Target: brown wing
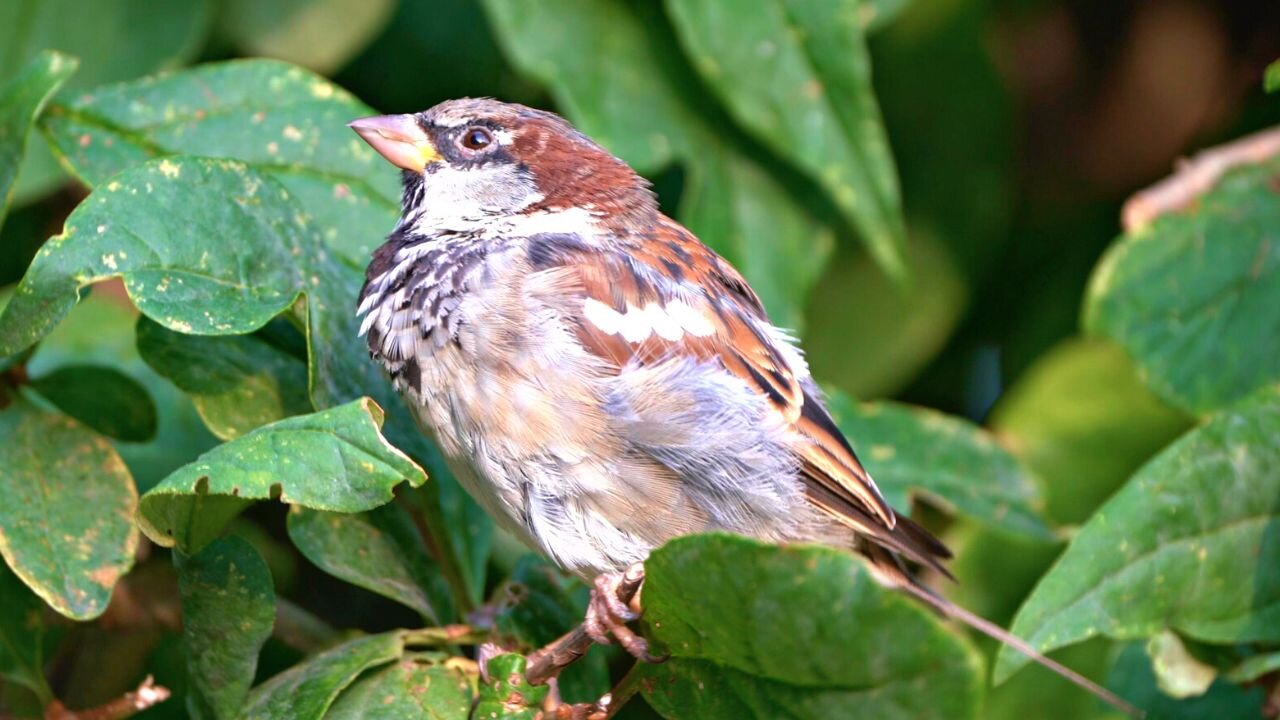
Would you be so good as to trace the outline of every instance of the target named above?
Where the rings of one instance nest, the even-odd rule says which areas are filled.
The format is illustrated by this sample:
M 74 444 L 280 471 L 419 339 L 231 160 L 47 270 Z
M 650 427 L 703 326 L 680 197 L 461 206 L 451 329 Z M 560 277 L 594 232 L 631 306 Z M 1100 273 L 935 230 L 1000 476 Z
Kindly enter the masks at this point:
M 699 332 L 683 332 L 673 339 L 654 332 L 630 341 L 616 327 L 603 327 L 584 315 L 574 328 L 583 345 L 618 368 L 628 363 L 651 363 L 677 354 L 721 362 L 725 368 L 766 395 L 779 414 L 806 440 L 794 448 L 802 463 L 802 477 L 809 487 L 809 498 L 819 507 L 865 535 L 891 537 L 899 521 L 818 398 L 805 390 L 780 336 L 770 334 L 763 305 L 739 273 L 675 222 L 665 218 L 653 234 L 629 239 L 624 252 L 603 253 L 559 235 L 530 251 L 537 264 L 554 265 L 576 274 L 572 283 L 585 295 L 623 316 L 654 304 L 664 309 L 677 302 L 708 322 Z M 931 555 L 927 552 L 906 552 L 911 557 Z

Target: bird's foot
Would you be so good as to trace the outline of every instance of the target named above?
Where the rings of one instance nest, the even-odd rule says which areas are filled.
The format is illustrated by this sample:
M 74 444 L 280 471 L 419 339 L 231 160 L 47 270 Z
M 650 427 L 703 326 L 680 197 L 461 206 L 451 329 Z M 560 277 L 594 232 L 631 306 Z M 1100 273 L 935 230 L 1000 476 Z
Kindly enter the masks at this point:
M 637 659 L 651 663 L 662 662 L 665 658 L 654 656 L 649 653 L 648 642 L 626 625 L 640 618 L 642 611 L 640 603 L 640 591 L 644 581 L 645 573 L 643 563 L 636 563 L 623 572 L 608 573 L 597 577 L 594 582 L 583 626 L 584 631 L 597 644 L 611 644 L 615 639 L 624 650 Z

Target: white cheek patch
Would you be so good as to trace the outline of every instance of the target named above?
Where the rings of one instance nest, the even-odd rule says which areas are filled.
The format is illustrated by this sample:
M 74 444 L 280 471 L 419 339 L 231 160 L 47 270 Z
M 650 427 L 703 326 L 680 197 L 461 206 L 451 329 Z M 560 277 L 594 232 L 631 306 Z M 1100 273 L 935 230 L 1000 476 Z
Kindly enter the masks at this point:
M 624 314 L 593 298 L 588 298 L 584 305 L 584 315 L 587 320 L 606 334 L 620 335 L 630 343 L 639 343 L 654 335 L 669 341 L 679 341 L 685 333 L 697 337 L 705 337 L 715 333 L 715 327 L 707 317 L 680 301 L 673 301 L 664 307 L 656 303 L 650 303 L 641 308 L 629 305 Z

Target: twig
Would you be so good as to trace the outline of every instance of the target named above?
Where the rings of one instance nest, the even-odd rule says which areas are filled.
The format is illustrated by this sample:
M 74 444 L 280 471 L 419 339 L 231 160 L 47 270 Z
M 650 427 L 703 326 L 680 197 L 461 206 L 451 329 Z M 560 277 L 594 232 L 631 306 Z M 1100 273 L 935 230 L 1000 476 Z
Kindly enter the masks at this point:
M 1225 172 L 1240 165 L 1258 163 L 1280 154 L 1280 127 L 1274 127 L 1201 152 L 1188 159 L 1181 160 L 1172 175 L 1130 197 L 1122 209 L 1122 223 L 1126 232 L 1133 232 L 1144 228 L 1161 215 L 1190 206 L 1198 197 L 1211 188 Z
M 76 711 L 69 710 L 60 701 L 54 700 L 44 710 L 44 720 L 119 720 L 130 717 L 168 699 L 171 694 L 167 688 L 155 684 L 153 676 L 148 675 L 136 690 L 126 693 L 122 696 L 97 707 Z

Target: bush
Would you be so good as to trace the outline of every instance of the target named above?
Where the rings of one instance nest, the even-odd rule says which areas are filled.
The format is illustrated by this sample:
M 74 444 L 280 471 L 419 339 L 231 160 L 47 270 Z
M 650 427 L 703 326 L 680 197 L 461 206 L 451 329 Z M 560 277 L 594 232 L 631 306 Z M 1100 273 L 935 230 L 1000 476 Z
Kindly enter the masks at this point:
M 1007 15 L 984 4 L 770 1 L 747 11 L 726 0 L 403 3 L 385 0 L 75 4 L 24 0 L 0 11 L 0 192 L 13 209 L 1 235 L 0 307 L 0 714 L 33 717 L 442 717 L 534 717 L 547 689 L 522 683 L 525 654 L 580 622 L 587 589 L 502 535 L 457 484 L 364 351 L 353 309 L 366 261 L 398 216 L 399 178 L 344 126 L 372 112 L 356 95 L 401 112 L 458 94 L 492 94 L 557 109 L 655 182 L 663 205 L 745 273 L 777 322 L 799 330 L 840 423 L 892 504 L 914 514 L 955 548 L 958 583 L 942 590 L 1148 710 L 1167 717 L 1260 717 L 1280 704 L 1280 165 L 1271 134 L 1244 139 L 1247 158 L 1204 182 L 1144 196 L 1106 252 L 1115 193 L 1135 182 L 1125 171 L 1089 176 L 1089 189 L 1018 191 L 1013 174 L 1014 81 L 997 75 L 982 43 Z M 851 553 L 826 547 L 778 547 L 715 534 L 678 539 L 649 559 L 643 632 L 672 659 L 638 667 L 612 648 L 596 648 L 563 675 L 558 690 L 568 702 L 591 702 L 613 688 L 614 707 L 629 718 L 1096 717 L 1108 711 L 1088 696 L 874 583 Z M 1233 100 L 1241 135 L 1278 106 L 1256 93 Z M 488 640 L 505 649 L 480 676 L 475 649 Z

